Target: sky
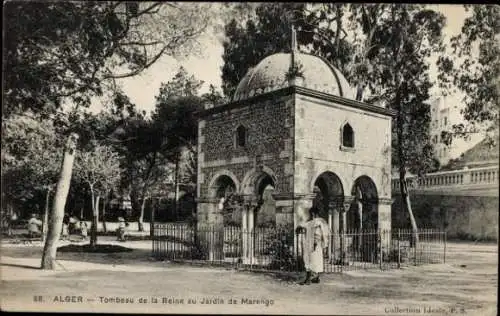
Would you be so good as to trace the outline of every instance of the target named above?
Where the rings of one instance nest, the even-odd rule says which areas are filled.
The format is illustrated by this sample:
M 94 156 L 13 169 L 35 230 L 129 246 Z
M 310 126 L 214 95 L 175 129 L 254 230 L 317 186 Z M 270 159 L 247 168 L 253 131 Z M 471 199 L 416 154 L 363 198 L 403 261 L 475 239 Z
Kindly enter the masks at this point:
M 124 91 L 140 110 L 144 110 L 148 113 L 154 109 L 155 97 L 157 95 L 162 82 L 168 82 L 175 74 L 180 66 L 184 66 L 188 72 L 192 74 L 199 80 L 203 80 L 204 84 L 201 89 L 201 93 L 207 92 L 210 83 L 217 87 L 221 87 L 221 73 L 223 48 L 220 39 L 222 34 L 212 34 L 203 36 L 200 40 L 203 48 L 203 56 L 193 56 L 179 62 L 170 56 L 164 56 L 148 70 L 144 71 L 141 75 L 120 81 Z M 447 19 L 447 23 L 443 31 L 447 39 L 459 33 L 467 13 L 464 9 L 462 5 L 431 5 L 432 8 L 444 14 Z M 430 77 L 435 79 L 436 69 L 431 69 Z M 429 62 L 435 63 L 436 57 L 432 57 Z M 100 111 L 95 105 L 91 110 L 96 111 Z

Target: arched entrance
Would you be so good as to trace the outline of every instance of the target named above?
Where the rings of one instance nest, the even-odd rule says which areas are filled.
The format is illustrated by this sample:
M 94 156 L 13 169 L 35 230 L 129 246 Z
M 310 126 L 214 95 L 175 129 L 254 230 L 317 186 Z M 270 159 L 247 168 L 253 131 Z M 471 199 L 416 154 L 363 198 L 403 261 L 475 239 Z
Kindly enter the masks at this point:
M 242 217 L 243 226 L 252 229 L 255 227 L 274 227 L 276 224 L 276 204 L 273 195 L 276 184 L 276 180 L 272 171 L 266 167 L 252 169 L 245 177 L 242 183 L 242 193 L 250 201 L 247 207 L 247 218 Z
M 226 175 L 219 175 L 215 180 L 211 186 L 210 190 L 211 196 L 217 199 L 218 203 L 217 207 L 222 211 L 223 220 L 224 226 L 233 225 L 240 225 L 241 221 L 241 212 L 238 211 L 233 202 L 233 199 L 237 191 L 236 183 L 230 176 Z
M 376 185 L 370 177 L 366 176 L 361 176 L 356 179 L 351 191 L 351 195 L 355 198 L 349 212 L 348 225 L 349 229 L 356 230 L 376 230 L 378 227 L 378 195 Z
M 345 220 L 340 214 L 343 207 L 344 195 L 344 191 L 342 183 L 339 177 L 335 173 L 328 171 L 322 173 L 315 179 L 313 192 L 316 194 L 312 204 L 319 209 L 321 217 L 328 221 L 329 226 L 333 234 L 331 235 L 329 254 L 330 260 L 337 261 L 342 257 L 344 241 L 342 234 Z
M 350 230 L 361 232 L 368 232 L 368 234 L 354 234 L 353 247 L 358 254 L 357 257 L 364 261 L 368 261 L 373 260 L 373 257 L 376 256 L 377 242 L 376 238 L 369 237 L 376 233 L 378 226 L 378 194 L 375 184 L 372 179 L 367 176 L 361 176 L 355 180 L 354 184 L 351 191 L 351 195 L 355 198 L 349 211 L 348 218 L 348 225 Z
M 268 234 L 273 231 L 276 224 L 276 204 L 272 195 L 274 192 L 276 181 L 273 173 L 269 168 L 261 167 L 252 170 L 246 174 L 242 183 L 242 189 L 241 191 L 244 196 L 244 206 L 242 209 L 242 220 L 241 220 L 243 232 L 242 245 L 242 250 L 243 254 L 242 259 L 243 263 L 250 264 L 262 257 L 262 251 L 265 250 L 265 239 Z
M 341 219 L 339 219 L 338 212 L 342 206 L 344 198 L 344 190 L 340 178 L 333 172 L 328 171 L 320 174 L 316 179 L 314 183 L 314 193 L 317 195 L 313 201 L 313 206 L 316 206 L 320 211 L 320 216 L 329 222 L 330 227 L 333 232 L 339 232 L 342 225 Z
M 256 227 L 274 227 L 276 224 L 276 203 L 273 197 L 273 194 L 275 190 L 275 185 L 273 180 L 270 175 L 264 173 L 258 181 L 256 185 L 258 197 L 258 205 L 255 211 L 255 223 L 254 223 Z

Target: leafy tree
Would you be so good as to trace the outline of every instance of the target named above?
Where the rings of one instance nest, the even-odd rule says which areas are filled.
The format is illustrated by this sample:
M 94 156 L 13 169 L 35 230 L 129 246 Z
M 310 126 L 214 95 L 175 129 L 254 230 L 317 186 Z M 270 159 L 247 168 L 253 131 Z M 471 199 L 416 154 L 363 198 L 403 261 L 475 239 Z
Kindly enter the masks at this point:
M 49 216 L 49 227 L 47 231 L 47 236 L 43 251 L 42 257 L 41 268 L 51 270 L 55 269 L 55 263 L 57 251 L 57 245 L 61 232 L 63 221 L 65 207 L 73 169 L 73 164 L 76 152 L 76 148 L 78 139 L 78 135 L 73 133 L 67 139 L 65 146 L 61 169 L 55 193 L 54 201 L 52 210 Z
M 27 201 L 38 196 L 37 192 L 44 192 L 45 196 L 44 227 L 43 232 L 46 233 L 46 227 L 48 220 L 49 197 L 55 186 L 57 173 L 60 166 L 61 156 L 59 151 L 62 146 L 58 138 L 52 120 L 41 120 L 37 116 L 25 114 L 27 115 L 14 115 L 3 121 L 2 136 L 2 169 L 3 191 L 9 203 L 17 201 L 22 205 Z
M 137 75 L 154 64 L 163 55 L 180 57 L 193 52 L 198 45 L 197 39 L 207 28 L 215 10 L 204 4 L 184 4 L 160 2 L 147 3 L 129 2 L 8 2 L 5 6 L 5 44 L 4 51 L 5 95 L 3 117 L 19 110 L 31 109 L 35 112 L 52 112 L 61 107 L 64 101 L 68 98 L 77 105 L 88 106 L 93 95 L 101 95 L 108 84 L 112 84 L 113 80 Z
M 408 210 L 413 229 L 417 232 L 417 225 L 413 215 L 405 179 L 407 170 L 414 173 L 423 174 L 433 167 L 434 163 L 432 146 L 429 138 L 430 106 L 427 102 L 429 98 L 429 90 L 432 86 L 428 73 L 429 65 L 426 59 L 433 53 L 442 52 L 442 31 L 445 21 L 444 16 L 421 5 L 406 5 L 392 4 L 373 7 L 371 11 L 365 10 L 358 10 L 357 20 L 367 39 L 361 50 L 369 53 L 364 55 L 371 66 L 366 74 L 370 81 L 376 83 L 371 89 L 372 94 L 385 102 L 388 106 L 396 111 L 397 115 L 393 123 L 392 152 L 393 165 L 398 167 L 401 193 L 405 208 Z
M 500 81 L 498 75 L 500 71 L 500 50 L 499 46 L 500 32 L 500 7 L 496 5 L 465 5 L 466 11 L 472 11 L 470 16 L 465 19 L 460 34 L 451 39 L 452 54 L 443 55 L 438 60 L 440 82 L 445 89 L 456 92 L 456 88 L 463 92 L 465 107 L 462 113 L 469 124 L 459 124 L 455 126 L 453 134 L 465 136 L 485 128 L 489 130 L 498 128 L 499 112 Z M 453 138 L 446 134 L 449 144 Z
M 109 192 L 110 188 L 114 187 L 119 182 L 120 176 L 120 159 L 117 153 L 108 146 L 101 145 L 94 142 L 94 148 L 89 151 L 83 151 L 77 156 L 76 167 L 77 176 L 83 181 L 87 183 L 91 193 L 91 202 L 93 214 L 93 219 L 92 223 L 90 245 L 95 246 L 97 242 L 97 227 L 99 211 L 99 205 L 100 197 Z
M 304 5 L 302 4 L 283 3 L 269 4 L 260 4 L 255 10 L 256 19 L 249 19 L 243 27 L 235 18 L 225 26 L 225 31 L 226 39 L 223 43 L 224 51 L 223 56 L 224 64 L 222 68 L 222 87 L 225 95 L 231 97 L 234 93 L 238 84 L 246 73 L 249 68 L 254 66 L 265 57 L 274 53 L 290 49 L 291 33 L 291 20 L 299 20 L 303 17 L 300 13 Z
M 222 105 L 229 102 L 230 98 L 227 96 L 223 95 L 223 92 L 219 91 L 214 85 L 210 84 L 209 88 L 209 92 L 205 93 L 201 97 L 203 100 L 206 107 L 214 107 Z
M 163 182 L 169 177 L 172 169 L 164 153 L 165 143 L 165 138 L 156 122 L 142 118 L 135 118 L 127 121 L 127 125 L 124 127 L 125 131 L 122 135 L 123 142 L 122 153 L 125 158 L 125 162 L 124 167 L 126 170 L 124 181 L 131 185 L 133 205 L 137 208 L 139 201 L 142 201 L 140 207 L 140 214 L 138 218 L 139 230 L 143 231 L 143 221 L 145 205 L 146 201 L 157 183 Z
M 166 143 L 163 152 L 167 158 L 175 164 L 175 202 L 176 200 L 175 212 L 177 212 L 177 206 L 181 173 L 182 158 L 185 151 L 196 154 L 197 124 L 195 113 L 203 108 L 204 101 L 203 98 L 198 96 L 199 90 L 203 82 L 199 81 L 193 76 L 188 74 L 182 66 L 170 82 L 162 84 L 159 94 L 156 98 L 156 108 L 152 116 L 160 130 L 160 134 L 165 138 Z
M 75 105 L 75 113 L 81 107 L 89 106 L 92 96 L 99 96 L 114 90 L 116 79 L 134 76 L 147 69 L 163 56 L 181 57 L 195 52 L 198 47 L 197 39 L 209 26 L 210 19 L 219 8 L 212 8 L 210 4 L 184 4 L 160 2 L 149 3 L 129 2 L 10 2 L 5 5 L 4 89 L 3 118 L 29 109 L 50 118 L 65 105 Z M 66 184 L 70 183 L 70 178 L 65 179 L 59 178 L 52 218 L 56 221 L 63 220 L 57 215 L 63 213 L 67 195 Z M 63 167 L 60 176 L 71 177 L 74 154 L 74 136 L 69 136 Z M 43 257 L 51 261 L 55 256 L 56 251 L 53 240 L 46 244 Z M 60 129 L 68 128 L 71 118 L 64 117 Z M 52 238 L 61 232 L 49 231 Z M 62 223 L 51 225 L 56 230 Z M 62 135 L 71 135 L 71 128 Z
M 264 3 L 258 5 L 255 9 L 255 14 L 243 26 L 236 18 L 226 24 L 225 31 L 226 38 L 223 43 L 224 51 L 223 57 L 224 63 L 222 70 L 223 91 L 226 96 L 232 96 L 237 86 L 249 68 L 257 65 L 263 58 L 274 53 L 290 51 L 291 35 L 291 26 L 295 25 L 297 31 L 297 39 L 302 48 L 308 50 L 317 55 L 325 58 L 349 77 L 347 66 L 352 58 L 353 49 L 347 39 L 347 28 L 344 17 L 347 9 L 346 5 L 328 3 L 322 4 Z

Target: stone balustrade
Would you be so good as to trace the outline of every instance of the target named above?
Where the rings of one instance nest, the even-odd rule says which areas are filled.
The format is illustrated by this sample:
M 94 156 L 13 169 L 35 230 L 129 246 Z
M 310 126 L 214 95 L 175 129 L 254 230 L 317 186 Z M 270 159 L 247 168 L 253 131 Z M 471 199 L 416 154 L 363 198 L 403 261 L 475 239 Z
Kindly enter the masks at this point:
M 499 165 L 495 166 L 458 170 L 430 173 L 422 177 L 413 176 L 407 178 L 407 185 L 409 190 L 416 189 L 429 189 L 447 187 L 455 187 L 477 185 L 498 186 L 499 180 Z M 392 177 L 392 190 L 394 194 L 399 190 L 400 185 L 398 177 Z

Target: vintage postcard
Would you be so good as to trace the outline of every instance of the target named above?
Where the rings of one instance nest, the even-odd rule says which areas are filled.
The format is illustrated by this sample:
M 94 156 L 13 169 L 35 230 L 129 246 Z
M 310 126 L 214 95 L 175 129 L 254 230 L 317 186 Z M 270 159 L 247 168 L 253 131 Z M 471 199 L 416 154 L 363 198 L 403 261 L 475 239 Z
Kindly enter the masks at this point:
M 499 174 L 499 136 L 500 6 L 488 5 L 313 3 L 172 2 L 4 1 L 4 35 L 2 133 L 2 175 L 0 267 L 0 307 L 3 311 L 108 313 L 342 315 L 497 315 Z

